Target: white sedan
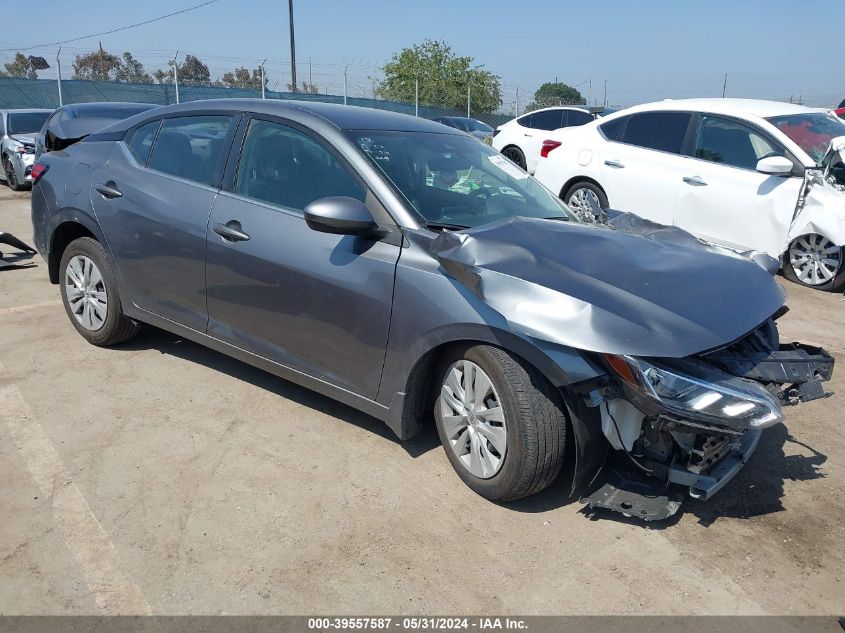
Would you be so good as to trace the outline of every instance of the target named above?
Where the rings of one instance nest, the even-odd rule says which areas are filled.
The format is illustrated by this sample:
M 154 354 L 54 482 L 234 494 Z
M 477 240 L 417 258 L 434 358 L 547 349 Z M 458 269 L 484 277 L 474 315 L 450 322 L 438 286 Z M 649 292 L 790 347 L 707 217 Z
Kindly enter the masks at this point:
M 835 292 L 845 289 L 843 250 L 845 243 L 845 122 L 826 110 L 770 101 L 730 99 L 694 99 L 658 102 L 630 108 L 581 127 L 550 132 L 543 144 L 535 176 L 582 216 L 590 212 L 589 198 L 603 207 L 630 212 L 658 223 L 678 226 L 707 241 L 737 249 L 761 251 L 781 260 L 785 277 L 803 284 Z
M 499 126 L 493 133 L 492 147 L 523 169 L 533 174 L 539 158 L 543 140 L 548 138 L 548 133 L 555 129 L 581 126 L 616 110 L 600 107 L 590 108 L 586 106 L 562 106 L 534 110 Z

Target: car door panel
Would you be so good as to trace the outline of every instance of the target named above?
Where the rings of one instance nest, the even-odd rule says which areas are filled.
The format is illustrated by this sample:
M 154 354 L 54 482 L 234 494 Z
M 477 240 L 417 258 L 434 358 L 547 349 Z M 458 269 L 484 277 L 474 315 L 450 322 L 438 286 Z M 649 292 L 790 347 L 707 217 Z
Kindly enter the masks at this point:
M 90 195 L 93 208 L 105 235 L 109 235 L 109 246 L 118 268 L 126 298 L 138 307 L 202 332 L 207 322 L 205 299 L 205 268 L 206 228 L 216 190 L 138 166 L 120 142 L 108 161 L 94 173 Z M 96 190 L 97 185 L 105 185 L 117 189 L 121 196 L 109 198 Z
M 320 233 L 309 228 L 302 216 L 227 193 L 221 192 L 214 204 L 208 229 L 207 286 L 210 335 L 267 358 L 336 384 L 367 397 L 374 398 L 378 388 L 389 328 L 395 269 L 401 247 L 368 238 Z M 232 242 L 213 232 L 214 225 L 228 223 L 235 218 L 249 240 Z

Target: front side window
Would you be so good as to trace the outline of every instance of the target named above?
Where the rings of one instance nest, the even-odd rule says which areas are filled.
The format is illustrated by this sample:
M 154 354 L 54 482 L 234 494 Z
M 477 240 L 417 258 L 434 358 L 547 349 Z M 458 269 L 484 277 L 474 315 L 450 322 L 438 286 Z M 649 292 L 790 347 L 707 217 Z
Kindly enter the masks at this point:
M 566 124 L 562 120 L 562 111 L 558 109 L 548 110 L 533 113 L 531 128 L 549 131 L 557 129 Z
M 594 116 L 589 113 L 577 110 L 568 110 L 567 126 L 571 127 L 574 126 L 581 126 L 594 120 Z
M 155 136 L 161 122 L 160 120 L 156 120 L 140 127 L 134 131 L 131 138 L 127 144 L 127 147 L 139 164 L 146 165 Z
M 433 228 L 440 226 L 459 228 L 477 226 L 496 220 L 518 216 L 539 218 L 572 219 L 572 215 L 559 199 L 539 184 L 536 180 L 493 149 L 469 136 L 413 132 L 375 131 L 350 131 L 353 141 L 367 157 L 392 183 L 426 224 Z
M 310 203 L 321 198 L 331 196 L 346 196 L 365 201 L 365 191 L 352 175 L 327 149 L 307 135 L 295 129 L 279 123 L 255 119 L 250 122 L 242 150 L 235 183 L 235 192 L 240 195 L 301 212 Z
M 648 112 L 631 115 L 627 122 L 622 139 L 624 143 L 650 149 L 673 153 L 680 153 L 691 117 L 689 113 L 675 112 Z
M 766 120 L 776 127 L 806 152 L 816 163 L 820 164 L 832 139 L 839 136 L 845 136 L 845 122 L 832 114 L 823 112 L 811 113 L 771 117 Z
M 149 160 L 149 168 L 158 171 L 209 186 L 215 186 L 223 155 L 225 141 L 233 122 L 233 116 L 207 115 L 197 115 L 164 119 Z
M 755 170 L 758 161 L 769 156 L 784 156 L 783 148 L 776 148 L 772 143 L 751 127 L 737 121 L 714 116 L 702 115 L 700 120 L 693 149 L 693 157 L 744 169 Z

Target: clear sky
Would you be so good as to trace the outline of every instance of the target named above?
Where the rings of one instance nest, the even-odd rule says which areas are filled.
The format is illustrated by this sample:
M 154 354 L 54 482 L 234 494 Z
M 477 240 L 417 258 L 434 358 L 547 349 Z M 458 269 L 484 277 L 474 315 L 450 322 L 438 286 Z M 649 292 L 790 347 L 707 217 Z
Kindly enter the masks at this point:
M 378 68 L 397 50 L 427 38 L 447 40 L 458 54 L 471 56 L 501 78 L 506 109 L 517 97 L 526 102 L 541 83 L 559 78 L 588 94 L 591 77 L 593 97 L 601 101 L 606 79 L 609 104 L 624 105 L 665 98 L 720 95 L 727 72 L 727 95 L 788 100 L 791 96 L 811 105 L 835 106 L 845 95 L 845 74 L 842 70 L 840 50 L 845 23 L 841 2 L 818 0 L 810 4 L 781 0 L 573 1 L 431 0 L 294 0 L 299 76 L 307 76 L 309 58 L 313 80 L 322 92 L 341 93 L 343 65 L 350 64 L 349 94 L 367 94 L 378 77 Z M 286 0 L 219 0 L 216 4 L 145 26 L 99 38 L 109 52 L 132 51 L 150 70 L 164 66 L 177 49 L 197 55 L 210 66 L 213 79 L 237 65 L 256 65 L 266 58 L 271 87 L 289 82 L 288 6 Z M 37 7 L 38 19 L 26 19 L 0 33 L 0 49 L 61 40 L 121 26 L 198 4 L 201 0 L 147 0 L 140 2 L 93 0 L 42 0 Z M 74 54 L 97 48 L 97 37 L 64 46 L 62 62 L 68 73 Z M 29 52 L 55 58 L 55 48 Z M 0 61 L 8 61 L 15 52 L 2 51 Z M 51 70 L 41 76 L 54 77 Z

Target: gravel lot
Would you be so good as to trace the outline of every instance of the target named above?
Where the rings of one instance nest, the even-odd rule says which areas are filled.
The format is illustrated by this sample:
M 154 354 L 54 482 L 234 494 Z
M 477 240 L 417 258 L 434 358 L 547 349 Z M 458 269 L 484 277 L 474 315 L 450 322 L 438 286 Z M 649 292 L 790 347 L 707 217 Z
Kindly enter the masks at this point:
M 767 430 L 751 462 L 731 485 L 708 503 L 689 502 L 674 522 L 650 527 L 606 515 L 590 518 L 557 487 L 507 508 L 475 496 L 453 473 L 432 430 L 403 446 L 377 421 L 337 403 L 167 333 L 149 327 L 133 342 L 110 350 L 89 346 L 71 327 L 39 256 L 27 268 L 0 270 L 0 606 L 0 614 L 154 613 L 159 614 L 491 613 L 512 614 L 844 614 L 845 488 L 845 366 L 838 367 L 832 384 L 835 397 L 789 410 L 787 425 Z M 845 360 L 845 303 L 842 296 L 806 290 L 780 280 L 789 287 L 791 312 L 781 319 L 782 338 L 820 344 Z M 0 228 L 30 242 L 29 194 L 15 194 L 0 188 Z

